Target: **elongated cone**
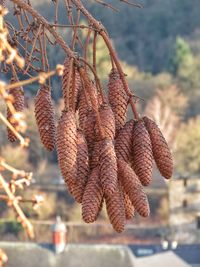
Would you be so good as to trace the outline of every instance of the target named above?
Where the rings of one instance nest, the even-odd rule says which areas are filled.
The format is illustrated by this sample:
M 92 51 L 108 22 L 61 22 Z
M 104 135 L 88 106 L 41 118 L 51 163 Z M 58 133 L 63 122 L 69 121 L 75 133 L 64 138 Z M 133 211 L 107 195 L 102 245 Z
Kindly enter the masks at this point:
M 51 97 L 51 92 L 49 87 L 44 85 L 42 85 L 40 89 L 39 89 L 35 98 L 35 116 L 40 136 L 41 141 L 44 146 L 47 150 L 51 151 L 54 149 L 55 145 L 55 131 L 56 133 L 55 117 L 52 100 Z
M 14 88 L 9 90 L 9 94 L 12 95 L 13 99 L 14 100 L 13 105 L 17 113 L 18 112 L 22 112 L 24 110 L 25 102 L 24 97 L 24 93 L 23 88 L 18 86 L 19 87 Z M 17 139 L 17 138 L 12 131 L 8 128 L 7 129 L 8 140 L 11 142 L 15 142 Z M 12 120 L 12 114 L 9 109 L 8 107 L 7 109 L 7 118 L 8 120 L 12 125 L 15 129 L 17 127 L 16 123 L 13 123 Z M 17 82 L 16 81 L 15 79 L 11 79 L 11 83 Z
M 117 174 L 117 160 L 112 140 L 108 139 L 104 139 L 101 143 L 100 154 L 99 160 L 100 172 L 100 178 L 105 195 L 111 196 L 117 189 L 118 185 Z
M 100 117 L 101 119 L 102 127 L 104 131 L 105 135 L 106 138 L 110 138 L 110 139 L 114 140 L 115 134 L 115 122 L 114 115 L 110 106 L 106 105 L 102 105 L 99 110 Z M 96 134 L 98 137 L 98 129 L 96 126 Z
M 91 156 L 93 149 L 96 138 L 95 137 L 95 124 L 96 122 L 94 112 L 92 109 L 89 109 L 85 121 L 84 127 L 83 129 L 85 137 L 87 142 L 88 148 L 89 157 L 91 157 Z
M 86 117 L 87 119 L 88 110 L 89 110 L 91 106 L 90 101 L 88 104 L 85 97 L 85 94 L 83 90 L 82 91 L 81 89 L 80 96 L 78 104 L 79 120 L 79 125 L 81 129 L 84 129 L 85 123 Z
M 146 129 L 143 120 L 138 120 L 140 121 L 135 122 L 133 132 L 133 167 L 135 172 L 139 178 L 142 184 L 145 186 L 149 185 L 152 180 L 153 160 L 152 147 L 150 138 L 149 134 Z
M 92 222 L 96 221 L 97 218 L 100 211 L 102 207 L 103 199 L 103 192 L 99 177 L 99 170 L 98 168 L 94 168 L 89 178 L 83 195 L 82 204 L 82 216 L 84 221 L 88 223 L 92 223 Z
M 78 148 L 77 155 L 77 176 L 74 188 L 73 189 L 73 195 L 75 199 L 78 203 L 81 203 L 82 201 L 83 194 L 87 183 L 89 172 L 89 165 L 88 150 L 86 141 L 82 131 L 80 130 L 78 130 L 77 135 L 77 150 Z
M 163 177 L 167 178 L 165 179 L 170 179 L 172 175 L 173 171 L 173 158 L 167 143 L 162 133 L 157 125 L 154 121 L 147 117 L 144 117 L 143 119 L 145 123 L 146 128 L 149 133 L 152 145 L 153 155 L 157 166 L 159 170 Z
M 62 79 L 62 91 L 64 100 L 66 107 L 69 100 L 69 108 L 72 108 L 73 106 L 73 100 L 75 103 L 75 110 L 77 109 L 79 98 L 81 87 L 81 79 L 78 70 L 75 70 L 75 71 L 74 96 L 73 94 L 73 77 L 72 79 L 73 71 L 72 69 L 71 73 L 71 77 L 69 77 L 70 75 L 70 62 L 69 58 L 66 58 L 64 62 L 64 69 Z M 70 80 L 69 92 L 67 92 L 67 89 L 69 78 Z M 69 99 L 66 98 L 69 96 Z M 74 97 L 74 100 L 73 98 Z
M 101 141 L 96 141 L 94 145 L 94 147 L 92 153 L 90 164 L 90 168 L 93 169 L 99 165 L 99 159 L 100 153 Z
M 145 217 L 149 216 L 150 211 L 147 197 L 144 191 L 141 183 L 139 179 L 131 167 L 125 162 L 121 160 L 118 160 L 118 168 L 119 178 L 124 190 L 129 197 L 135 209 L 141 216 Z
M 125 215 L 127 220 L 129 220 L 133 218 L 134 214 L 134 208 L 132 203 L 128 195 L 123 191 L 124 204 L 125 210 Z
M 108 99 L 115 117 L 116 128 L 116 132 L 124 126 L 126 120 L 126 116 L 128 103 L 128 99 L 127 95 L 124 90 L 123 84 L 121 80 L 118 72 L 117 69 L 113 68 L 109 76 L 108 91 Z
M 65 182 L 71 194 L 72 192 L 73 194 L 73 189 L 76 182 L 77 176 L 77 164 L 76 160 L 77 156 L 77 135 L 76 122 L 75 115 L 73 111 L 63 111 L 57 127 L 56 140 L 57 147 L 58 161 L 61 172 Z
M 97 89 L 93 81 L 91 80 L 90 79 L 88 74 L 84 69 L 82 66 L 80 69 L 79 67 L 79 72 L 82 79 L 83 86 L 85 93 L 86 91 L 88 95 L 91 102 L 93 108 L 96 109 L 98 108 L 99 104 L 97 92 Z
M 123 198 L 123 194 L 119 187 L 117 187 L 117 188 L 113 194 L 109 196 L 105 196 L 106 207 L 109 219 L 115 231 L 119 233 L 123 232 L 124 230 L 126 220 L 125 215 L 125 211 Z
M 134 120 L 130 120 L 125 124 L 123 128 L 119 130 L 118 134 L 115 141 L 115 148 L 116 154 L 118 159 L 122 159 L 126 162 L 131 162 L 132 152 L 133 134 Z

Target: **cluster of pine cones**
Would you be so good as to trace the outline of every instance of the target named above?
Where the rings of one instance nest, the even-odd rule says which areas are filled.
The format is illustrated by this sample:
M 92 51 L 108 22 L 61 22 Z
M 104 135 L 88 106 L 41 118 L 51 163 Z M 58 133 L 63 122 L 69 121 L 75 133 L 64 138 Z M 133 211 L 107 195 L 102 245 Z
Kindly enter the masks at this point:
M 99 128 L 91 99 L 86 88 L 88 84 L 84 82 L 78 69 L 74 68 L 71 70 L 69 58 L 64 63 L 65 67 L 62 80 L 62 88 L 65 107 L 60 118 L 57 127 L 55 121 L 50 89 L 47 85 L 42 85 L 37 94 L 35 101 L 35 114 L 42 143 L 47 149 L 51 151 L 56 147 L 58 156 L 58 162 L 64 180 L 69 191 L 77 202 L 82 204 L 82 215 L 83 219 L 87 224 L 96 221 L 105 200 L 106 207 L 109 219 L 114 229 L 118 232 L 122 232 L 125 227 L 126 221 L 132 218 L 135 212 L 139 213 L 142 217 L 147 217 L 150 212 L 148 200 L 143 188 L 151 183 L 152 178 L 153 162 L 154 160 L 162 176 L 168 179 L 172 176 L 173 166 L 172 157 L 166 141 L 155 122 L 146 117 L 126 122 L 126 116 L 129 99 L 124 90 L 123 85 L 117 70 L 113 68 L 109 76 L 108 91 L 108 97 L 103 99 L 92 82 L 89 85 L 92 89 L 95 96 L 98 107 L 98 111 L 101 124 Z M 103 139 L 100 130 L 104 133 Z

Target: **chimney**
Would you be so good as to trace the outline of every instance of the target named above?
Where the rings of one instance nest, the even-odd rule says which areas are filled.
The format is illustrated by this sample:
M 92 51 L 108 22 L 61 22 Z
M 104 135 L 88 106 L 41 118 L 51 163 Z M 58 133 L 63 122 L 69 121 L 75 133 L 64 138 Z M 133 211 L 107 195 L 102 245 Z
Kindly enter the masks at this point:
M 62 253 L 64 251 L 66 243 L 66 236 L 67 230 L 65 225 L 62 221 L 60 216 L 58 216 L 57 215 L 55 224 L 52 225 L 52 229 L 53 245 L 55 253 L 58 254 Z

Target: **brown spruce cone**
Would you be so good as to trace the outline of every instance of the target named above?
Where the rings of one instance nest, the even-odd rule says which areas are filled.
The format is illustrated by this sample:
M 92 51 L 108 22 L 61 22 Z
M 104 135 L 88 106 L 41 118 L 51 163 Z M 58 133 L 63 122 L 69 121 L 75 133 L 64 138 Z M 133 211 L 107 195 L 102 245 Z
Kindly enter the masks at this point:
M 13 99 L 14 100 L 13 105 L 17 113 L 18 112 L 22 112 L 24 109 L 25 105 L 24 92 L 22 87 L 17 87 L 9 90 L 9 94 L 12 95 Z M 12 131 L 8 128 L 7 129 L 8 140 L 11 142 L 15 142 L 17 139 L 17 138 Z M 12 125 L 15 129 L 17 127 L 16 123 L 13 123 L 12 120 L 12 115 L 8 107 L 7 109 L 7 118 L 8 120 Z M 17 82 L 16 81 L 15 79 L 11 79 L 11 83 Z
M 134 120 L 129 120 L 124 126 L 118 133 L 117 137 L 115 141 L 115 149 L 117 157 L 117 158 L 122 159 L 126 162 L 131 162 L 132 152 L 133 134 Z
M 69 58 L 66 58 L 64 62 L 64 70 L 62 78 L 62 89 L 64 101 L 66 106 L 67 106 L 67 101 L 69 100 L 69 109 L 73 107 L 73 79 L 71 75 L 70 79 L 71 77 L 70 81 L 69 94 L 67 94 L 67 87 L 69 78 L 70 70 L 70 62 Z M 75 88 L 74 92 L 75 110 L 76 110 L 78 105 L 79 97 L 81 86 L 81 79 L 78 70 L 75 70 Z M 69 95 L 69 99 L 68 99 L 67 100 L 67 95 Z M 73 74 L 73 69 L 72 71 L 72 76 Z
M 77 155 L 77 137 L 76 120 L 75 115 L 73 111 L 63 111 L 57 127 L 56 138 L 57 147 L 58 161 L 61 172 L 65 182 L 71 194 L 72 192 L 73 194 L 73 189 L 76 182 L 77 176 L 77 161 L 76 163 Z
M 79 101 L 78 103 L 79 119 L 79 125 L 81 129 L 84 129 L 85 122 L 88 112 L 89 108 L 90 110 L 91 105 L 89 102 L 87 105 L 87 102 L 85 98 L 85 94 L 83 90 L 81 90 L 80 95 Z
M 55 120 L 55 116 L 53 108 L 53 105 L 51 97 L 51 92 L 49 87 L 44 85 L 42 85 L 40 89 L 39 89 L 35 98 L 35 116 L 40 136 L 41 141 L 44 146 L 47 150 L 51 151 L 54 149 L 55 145 L 55 135 L 56 129 Z
M 124 90 L 123 84 L 121 80 L 118 72 L 116 68 L 112 69 L 110 75 L 109 74 L 108 93 L 108 99 L 115 117 L 116 128 L 116 132 L 124 126 L 126 120 L 126 116 L 128 103 L 128 98 L 126 93 Z
M 109 219 L 113 227 L 116 232 L 120 233 L 124 231 L 126 219 L 125 216 L 125 211 L 123 198 L 123 194 L 119 187 L 117 187 L 117 188 L 113 194 L 109 196 L 105 196 L 106 207 Z
M 75 199 L 79 204 L 80 202 L 81 204 L 83 195 L 87 181 L 89 173 L 89 167 L 88 150 L 86 141 L 82 131 L 78 129 L 77 134 L 77 150 L 78 148 L 77 155 L 77 177 L 74 188 L 73 189 L 73 195 Z
M 149 185 L 152 180 L 153 160 L 152 147 L 150 137 L 148 132 L 145 127 L 144 123 L 142 120 L 138 120 L 140 121 L 135 122 L 133 132 L 133 167 L 135 172 L 139 178 L 142 184 L 142 185 L 146 186 Z
M 132 203 L 128 195 L 123 191 L 124 202 L 125 212 L 126 219 L 129 220 L 133 218 L 134 216 L 134 208 Z
M 92 109 L 89 109 L 85 121 L 84 127 L 83 129 L 85 137 L 87 142 L 88 148 L 89 157 L 91 157 L 91 156 L 96 139 L 95 136 L 95 124 L 96 122 L 94 112 Z
M 118 186 L 117 173 L 117 160 L 112 140 L 108 139 L 104 139 L 101 143 L 100 152 L 99 162 L 100 170 L 100 178 L 105 195 L 107 195 L 111 196 L 116 190 Z
M 141 216 L 145 217 L 149 216 L 150 211 L 147 197 L 144 191 L 141 183 L 137 176 L 131 167 L 125 162 L 121 160 L 118 160 L 118 172 L 120 181 L 124 189 L 124 190 L 129 197 L 135 209 Z
M 100 153 L 101 141 L 96 141 L 98 142 L 95 142 L 91 157 L 90 166 L 91 169 L 93 169 L 99 165 L 99 157 Z
M 83 195 L 82 204 L 82 215 L 83 219 L 86 223 L 90 223 L 95 222 L 101 210 L 103 201 L 103 192 L 99 177 L 99 170 L 98 168 L 94 168 L 89 178 Z
M 102 105 L 99 110 L 100 117 L 101 119 L 102 127 L 105 133 L 105 137 L 114 140 L 115 134 L 115 122 L 114 115 L 111 108 L 107 105 Z M 96 126 L 96 135 L 99 136 L 98 129 Z
M 166 179 L 170 179 L 172 177 L 173 171 L 173 159 L 168 145 L 162 133 L 157 125 L 154 121 L 147 117 L 144 117 L 143 119 L 145 123 L 146 128 L 149 133 L 152 145 L 153 155 L 157 166 L 162 176 L 166 178 Z

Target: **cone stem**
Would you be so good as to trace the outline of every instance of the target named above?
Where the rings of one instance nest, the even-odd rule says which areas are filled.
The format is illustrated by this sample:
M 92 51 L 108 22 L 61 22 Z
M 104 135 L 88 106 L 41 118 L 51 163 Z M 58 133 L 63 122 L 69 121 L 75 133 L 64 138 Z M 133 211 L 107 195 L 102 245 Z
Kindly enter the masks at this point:
M 76 83 L 76 72 L 74 64 L 73 63 L 72 78 L 72 108 L 75 112 L 75 97 Z
M 98 103 L 96 99 L 95 93 L 91 85 L 91 82 L 88 76 L 83 67 L 81 67 L 80 69 L 79 67 L 79 72 L 84 84 L 84 88 L 87 92 L 90 97 L 91 102 L 94 110 L 97 124 L 99 129 L 100 137 L 103 139 L 105 135 L 102 126 L 101 119 L 99 113 L 98 107 Z
M 104 40 L 105 44 L 106 44 L 111 56 L 112 57 L 118 71 L 124 87 L 124 88 L 129 98 L 130 96 L 130 104 L 133 112 L 136 119 L 139 119 L 139 115 L 136 109 L 135 103 L 134 102 L 132 98 L 132 94 L 129 89 L 128 84 L 124 76 L 124 74 L 120 63 L 116 53 L 112 46 L 110 39 L 103 25 L 92 16 L 79 0 L 72 0 L 72 1 L 76 6 L 89 21 L 96 29 L 97 32 L 101 35 Z
M 72 77 L 73 73 L 73 71 L 74 59 L 72 58 L 70 59 L 69 68 L 69 76 L 67 82 L 66 92 L 67 98 L 66 96 L 65 104 L 67 108 L 68 110 L 70 106 L 69 99 L 69 93 L 71 82 Z
M 105 96 L 103 90 L 102 86 L 97 74 L 95 68 L 94 70 L 93 66 L 90 65 L 85 59 L 81 57 L 81 58 L 78 59 L 81 61 L 83 61 L 84 64 L 87 65 L 92 72 L 94 76 L 97 89 L 98 89 L 101 96 L 103 102 L 106 103 L 107 101 Z
M 10 1 L 13 2 L 21 8 L 21 9 L 26 11 L 31 14 L 34 18 L 36 18 L 39 23 L 40 23 L 52 34 L 56 41 L 63 49 L 68 55 L 69 57 L 74 58 L 75 58 L 75 54 L 67 45 L 63 38 L 59 35 L 48 21 L 42 16 L 30 5 L 24 1 L 22 0 L 14 0 Z

